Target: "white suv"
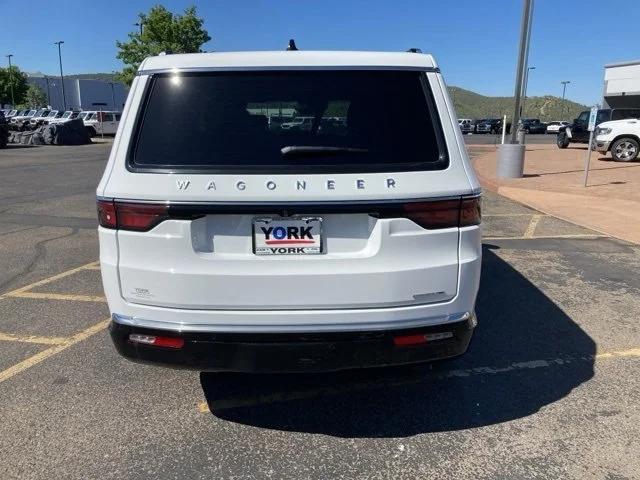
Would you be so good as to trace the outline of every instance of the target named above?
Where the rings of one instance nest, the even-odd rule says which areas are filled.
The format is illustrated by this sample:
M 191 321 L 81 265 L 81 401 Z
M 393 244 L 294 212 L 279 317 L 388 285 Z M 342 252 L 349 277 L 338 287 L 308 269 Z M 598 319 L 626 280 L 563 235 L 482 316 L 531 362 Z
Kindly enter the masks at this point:
M 422 362 L 465 353 L 476 323 L 474 308 L 481 270 L 480 187 L 469 162 L 460 129 L 439 68 L 430 55 L 403 53 L 289 51 L 169 55 L 146 58 L 134 79 L 106 169 L 97 190 L 101 272 L 111 314 L 111 336 L 119 352 L 131 360 L 213 371 L 316 371 Z M 310 130 L 268 129 L 268 117 L 291 108 L 314 119 Z M 319 128 L 323 118 L 345 118 L 331 128 Z
M 625 119 L 605 122 L 598 125 L 594 133 L 595 137 L 592 145 L 593 149 L 605 154 L 610 151 L 613 159 L 617 161 L 628 162 L 636 160 L 640 152 L 640 119 Z
M 87 131 L 91 137 L 102 134 L 107 135 L 114 135 L 116 134 L 121 117 L 121 112 L 105 111 L 90 111 L 84 116 L 83 121 Z

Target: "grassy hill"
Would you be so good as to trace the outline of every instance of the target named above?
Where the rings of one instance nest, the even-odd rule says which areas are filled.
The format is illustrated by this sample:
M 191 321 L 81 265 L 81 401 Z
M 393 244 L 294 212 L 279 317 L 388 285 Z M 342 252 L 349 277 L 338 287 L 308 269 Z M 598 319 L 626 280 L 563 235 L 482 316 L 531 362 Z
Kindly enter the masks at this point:
M 499 118 L 506 114 L 509 119 L 513 116 L 514 102 L 514 97 L 493 97 L 485 96 L 457 87 L 449 87 L 449 91 L 459 118 L 470 118 L 474 119 L 487 118 Z M 530 97 L 526 98 L 525 110 L 522 115 L 526 118 L 538 118 L 543 121 L 564 120 L 572 121 L 582 110 L 588 110 L 588 107 L 565 99 L 564 101 L 558 97 L 548 95 L 540 97 Z

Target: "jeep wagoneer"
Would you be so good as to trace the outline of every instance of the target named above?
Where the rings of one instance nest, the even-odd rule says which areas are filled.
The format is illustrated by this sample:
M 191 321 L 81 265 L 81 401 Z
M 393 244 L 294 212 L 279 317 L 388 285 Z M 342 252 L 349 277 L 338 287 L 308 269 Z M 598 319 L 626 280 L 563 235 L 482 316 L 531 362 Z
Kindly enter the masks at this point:
M 162 55 L 144 60 L 132 85 L 106 169 L 97 190 L 101 272 L 112 319 L 110 333 L 118 351 L 130 360 L 212 371 L 315 371 L 424 362 L 465 353 L 476 323 L 474 310 L 481 265 L 480 188 L 469 161 L 453 107 L 437 64 L 430 55 L 417 53 L 286 51 Z M 306 128 L 286 128 L 293 118 L 309 119 Z

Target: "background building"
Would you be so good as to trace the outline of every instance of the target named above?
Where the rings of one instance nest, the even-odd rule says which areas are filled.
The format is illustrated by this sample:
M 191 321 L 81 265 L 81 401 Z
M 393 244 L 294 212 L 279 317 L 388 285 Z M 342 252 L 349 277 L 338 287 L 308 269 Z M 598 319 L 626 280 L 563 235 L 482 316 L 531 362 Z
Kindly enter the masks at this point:
M 93 110 L 97 109 L 122 111 L 129 89 L 125 84 L 118 82 L 111 82 L 102 80 L 65 78 L 64 85 L 67 109 Z M 64 106 L 61 81 L 59 77 L 44 76 L 42 77 L 32 76 L 28 78 L 28 82 L 39 86 L 47 96 L 49 104 L 52 108 L 62 110 Z M 94 106 L 95 103 L 106 104 L 100 107 Z
M 624 107 L 635 108 L 640 108 L 640 60 L 616 63 L 605 65 L 603 100 L 604 108 L 620 108 Z

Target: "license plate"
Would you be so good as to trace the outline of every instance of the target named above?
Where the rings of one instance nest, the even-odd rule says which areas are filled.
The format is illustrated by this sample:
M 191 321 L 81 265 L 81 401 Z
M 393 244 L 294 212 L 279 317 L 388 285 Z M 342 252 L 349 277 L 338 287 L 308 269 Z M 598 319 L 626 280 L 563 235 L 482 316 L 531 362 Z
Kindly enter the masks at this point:
M 258 218 L 253 220 L 253 236 L 254 254 L 259 255 L 310 255 L 322 253 L 322 217 L 301 217 L 299 218 Z

